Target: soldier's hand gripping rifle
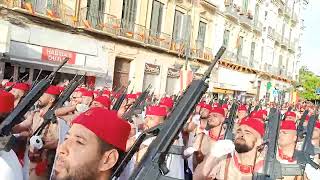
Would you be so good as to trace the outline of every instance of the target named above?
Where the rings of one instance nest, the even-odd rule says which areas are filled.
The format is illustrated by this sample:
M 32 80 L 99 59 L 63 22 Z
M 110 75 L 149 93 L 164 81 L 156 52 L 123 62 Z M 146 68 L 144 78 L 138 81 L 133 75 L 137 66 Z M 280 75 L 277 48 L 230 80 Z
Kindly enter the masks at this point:
M 142 108 L 143 103 L 146 99 L 147 98 L 149 93 L 149 89 L 151 88 L 151 84 L 150 83 L 146 90 L 143 91 L 140 95 L 135 101 L 129 109 L 128 111 L 123 114 L 122 118 L 130 122 L 132 122 L 132 116 L 137 114 L 141 113 L 143 106 Z
M 120 96 L 119 99 L 118 97 L 112 108 L 112 110 L 117 110 L 117 112 L 120 108 L 126 96 L 127 91 L 129 84 L 130 86 L 131 81 L 129 81 L 128 85 L 124 90 Z
M 43 79 L 30 91 L 28 93 L 21 101 L 16 107 L 5 119 L 0 125 L 0 141 L 2 141 L 2 143 L 0 143 L 0 149 L 3 149 L 9 152 L 15 140 L 15 136 L 11 135 L 11 131 L 13 127 L 21 122 L 23 117 L 25 114 L 34 104 L 42 95 L 50 85 L 51 82 L 55 75 L 69 59 L 70 58 L 65 58 L 63 62 L 59 65 L 55 71 L 50 74 L 47 78 Z
M 198 80 L 193 80 L 192 82 L 176 105 L 171 113 L 163 124 L 162 127 L 154 141 L 151 143 L 147 151 L 136 168 L 134 170 L 130 178 L 132 180 L 152 180 L 161 179 L 163 176 L 163 174 L 167 174 L 169 171 L 165 164 L 165 160 L 168 152 L 171 146 L 187 121 L 194 108 L 199 101 L 202 96 L 208 89 L 208 84 L 205 82 L 209 77 L 214 66 L 218 61 L 221 57 L 225 50 L 225 47 L 221 47 L 216 56 L 214 60 L 210 65 L 204 75 L 202 79 Z
M 83 82 L 85 75 L 82 75 L 77 81 L 73 80 L 69 83 L 68 87 L 66 88 L 65 89 L 57 99 L 54 105 L 44 114 L 43 119 L 44 119 L 42 123 L 33 134 L 32 136 L 36 136 L 40 135 L 45 127 L 51 122 L 56 123 L 56 119 L 55 112 L 58 108 L 61 108 L 64 104 L 70 97 L 71 95 L 78 86 Z
M 24 81 L 27 76 L 28 78 L 28 74 L 25 75 L 16 82 L 15 82 L 9 87 L 4 90 L 8 92 L 12 90 L 14 86 L 18 83 L 20 83 Z

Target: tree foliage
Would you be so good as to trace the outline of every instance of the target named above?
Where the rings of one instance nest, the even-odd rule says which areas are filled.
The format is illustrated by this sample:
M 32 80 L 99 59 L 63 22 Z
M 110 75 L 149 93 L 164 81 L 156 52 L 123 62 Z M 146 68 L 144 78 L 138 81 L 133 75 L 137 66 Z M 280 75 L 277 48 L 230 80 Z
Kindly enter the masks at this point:
M 303 88 L 304 89 L 300 94 L 301 97 L 307 100 L 320 100 L 320 95 L 316 95 L 315 91 L 316 91 L 317 88 L 320 88 L 320 77 L 316 75 L 312 72 L 305 66 L 303 66 L 299 71 L 299 80 L 300 84 Z

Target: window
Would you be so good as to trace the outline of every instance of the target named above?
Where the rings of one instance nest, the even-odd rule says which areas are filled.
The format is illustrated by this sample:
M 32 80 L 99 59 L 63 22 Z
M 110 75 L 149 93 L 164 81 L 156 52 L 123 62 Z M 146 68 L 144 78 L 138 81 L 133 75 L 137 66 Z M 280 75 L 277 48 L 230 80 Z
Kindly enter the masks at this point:
M 103 23 L 104 10 L 105 4 L 105 0 L 88 0 L 87 3 L 87 11 L 86 18 L 90 23 L 92 27 L 98 27 L 99 24 Z
M 244 37 L 240 36 L 237 41 L 237 46 L 238 48 L 237 53 L 237 57 L 241 56 L 242 55 L 243 43 L 243 38 Z
M 177 10 L 175 10 L 174 28 L 173 29 L 173 40 L 180 41 L 178 40 L 182 40 L 183 35 L 182 37 L 183 31 L 182 33 L 183 17 L 184 17 L 183 13 Z
M 197 42 L 197 48 L 199 49 L 203 49 L 204 47 L 205 38 L 206 28 L 206 23 L 205 23 L 201 21 L 199 23 L 198 35 Z
M 42 14 L 47 14 L 47 10 L 50 10 L 53 14 L 54 17 L 60 17 L 61 3 L 60 1 L 52 0 L 35 0 L 31 1 L 32 4 L 35 12 Z M 23 0 L 22 4 L 23 3 L 30 2 L 30 0 Z
M 128 30 L 133 30 L 136 16 L 136 12 L 137 0 L 123 0 L 122 14 L 122 18 L 121 23 L 122 27 Z
M 283 57 L 284 56 L 280 55 L 279 56 L 278 68 L 281 68 L 282 65 L 282 61 Z
M 247 12 L 248 8 L 248 1 L 250 0 L 243 0 L 242 5 L 242 12 Z
M 260 6 L 256 5 L 255 10 L 254 23 L 254 25 L 258 25 L 257 24 L 259 20 L 259 7 Z
M 159 35 L 161 32 L 162 21 L 163 11 L 163 6 L 165 5 L 156 0 L 154 0 L 153 3 L 151 19 L 150 30 L 151 30 L 150 34 L 154 36 L 159 36 Z
M 250 59 L 251 64 L 254 60 L 255 46 L 255 42 L 252 42 L 251 44 L 251 48 Z
M 223 44 L 226 48 L 228 45 L 229 41 L 230 31 L 229 30 L 225 30 L 224 33 L 223 40 Z

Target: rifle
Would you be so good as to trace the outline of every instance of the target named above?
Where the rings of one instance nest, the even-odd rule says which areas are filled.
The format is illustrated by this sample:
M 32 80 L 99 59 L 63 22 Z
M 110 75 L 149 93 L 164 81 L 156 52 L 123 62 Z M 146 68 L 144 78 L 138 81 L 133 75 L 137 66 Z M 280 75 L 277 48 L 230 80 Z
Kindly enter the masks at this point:
M 281 170 L 281 166 L 280 162 L 276 159 L 277 147 L 277 142 L 279 134 L 281 114 L 278 109 L 272 108 L 270 110 L 269 118 L 268 116 L 269 121 L 268 126 L 268 137 L 267 141 L 262 144 L 259 148 L 260 150 L 263 149 L 264 145 L 268 145 L 268 148 L 263 169 L 263 173 L 254 173 L 253 178 L 255 180 L 274 180 L 280 178 L 282 178 Z
M 123 114 L 122 118 L 130 122 L 132 122 L 132 121 L 131 117 L 136 114 L 138 114 L 140 113 L 136 111 L 142 110 L 141 104 L 145 101 L 149 93 L 149 89 L 151 88 L 151 84 L 149 84 L 146 90 L 144 90 L 127 112 Z
M 224 121 L 226 122 L 224 122 L 227 126 L 224 137 L 224 139 L 227 139 L 232 140 L 233 138 L 233 134 L 234 120 L 235 120 L 238 106 L 236 102 L 234 102 L 231 107 L 230 112 L 228 118 Z
M 35 81 L 32 83 L 31 89 L 33 89 L 33 88 L 38 82 L 38 80 L 43 70 L 41 69 L 38 74 Z
M 300 119 L 299 123 L 297 127 L 297 140 L 296 140 L 297 142 L 300 137 L 300 139 L 304 138 L 305 133 L 304 129 L 305 130 L 303 125 L 305 121 L 307 114 L 308 116 L 309 111 L 307 110 L 305 110 L 301 118 Z
M 143 156 L 141 161 L 138 165 L 134 170 L 130 178 L 132 180 L 152 179 L 154 180 L 163 178 L 163 174 L 167 174 L 169 171 L 165 164 L 166 156 L 169 150 L 175 139 L 181 130 L 188 119 L 194 108 L 199 101 L 202 96 L 208 89 L 208 85 L 205 81 L 209 78 L 212 70 L 215 65 L 221 57 L 224 52 L 226 48 L 222 46 L 215 57 L 213 61 L 209 66 L 207 70 L 202 78 L 198 80 L 193 80 L 181 98 L 177 103 L 173 110 L 166 120 L 162 125 L 162 128 L 157 128 L 153 130 L 158 131 L 156 139 L 151 143 L 145 155 Z
M 16 138 L 12 135 L 10 135 L 12 127 L 13 127 L 21 122 L 23 117 L 25 114 L 34 104 L 42 95 L 50 85 L 50 83 L 55 74 L 56 74 L 69 59 L 70 58 L 65 58 L 63 62 L 59 65 L 57 69 L 48 76 L 47 78 L 43 79 L 30 91 L 28 93 L 17 106 L 5 119 L 0 125 L 0 136 L 1 134 L 0 140 L 3 143 L 0 143 L 0 149 L 4 149 L 5 151 L 9 151 L 12 147 L 13 144 Z
M 23 80 L 30 74 L 27 74 L 25 75 L 16 82 L 15 82 L 9 87 L 4 90 L 8 92 L 11 91 L 16 84 L 19 83 L 23 82 Z
M 117 99 L 112 108 L 112 110 L 117 110 L 117 112 L 120 108 L 123 102 L 126 97 L 126 93 L 129 85 L 130 85 L 131 81 L 129 81 L 128 85 L 123 92 L 119 98 Z
M 114 100 L 117 93 L 118 94 L 120 92 L 123 87 L 123 85 L 121 85 L 121 86 L 114 91 L 113 90 L 114 94 L 114 95 L 110 97 L 110 101 L 113 103 Z
M 45 127 L 51 122 L 56 123 L 55 109 L 56 110 L 64 105 L 64 104 L 69 98 L 74 91 L 81 83 L 84 79 L 85 75 L 83 75 L 78 79 L 80 80 L 76 81 L 73 79 L 71 83 L 69 83 L 68 87 L 62 92 L 58 99 L 52 107 L 45 113 L 43 117 L 44 121 L 42 123 L 33 134 L 32 136 L 39 135 L 40 135 Z
M 315 154 L 315 149 L 312 143 L 312 137 L 316 121 L 318 118 L 318 116 L 315 111 L 314 115 L 311 116 L 307 126 L 307 130 L 306 135 L 304 139 L 303 144 L 301 150 L 296 150 L 294 154 L 294 156 L 297 160 L 297 162 L 301 167 L 303 169 L 305 168 L 306 164 L 310 164 L 313 168 L 318 169 L 320 168 L 320 166 L 311 159 L 310 156 L 314 156 Z

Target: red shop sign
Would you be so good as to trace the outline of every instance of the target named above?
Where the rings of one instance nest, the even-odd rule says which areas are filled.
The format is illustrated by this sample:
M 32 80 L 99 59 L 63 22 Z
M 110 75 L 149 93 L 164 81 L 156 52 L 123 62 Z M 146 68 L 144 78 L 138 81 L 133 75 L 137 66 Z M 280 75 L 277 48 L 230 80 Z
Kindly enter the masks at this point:
M 67 51 L 59 49 L 51 48 L 47 47 L 43 47 L 42 50 L 42 61 L 59 62 L 61 62 L 67 57 L 71 59 L 66 63 L 71 64 L 75 64 L 76 54 L 75 52 Z

